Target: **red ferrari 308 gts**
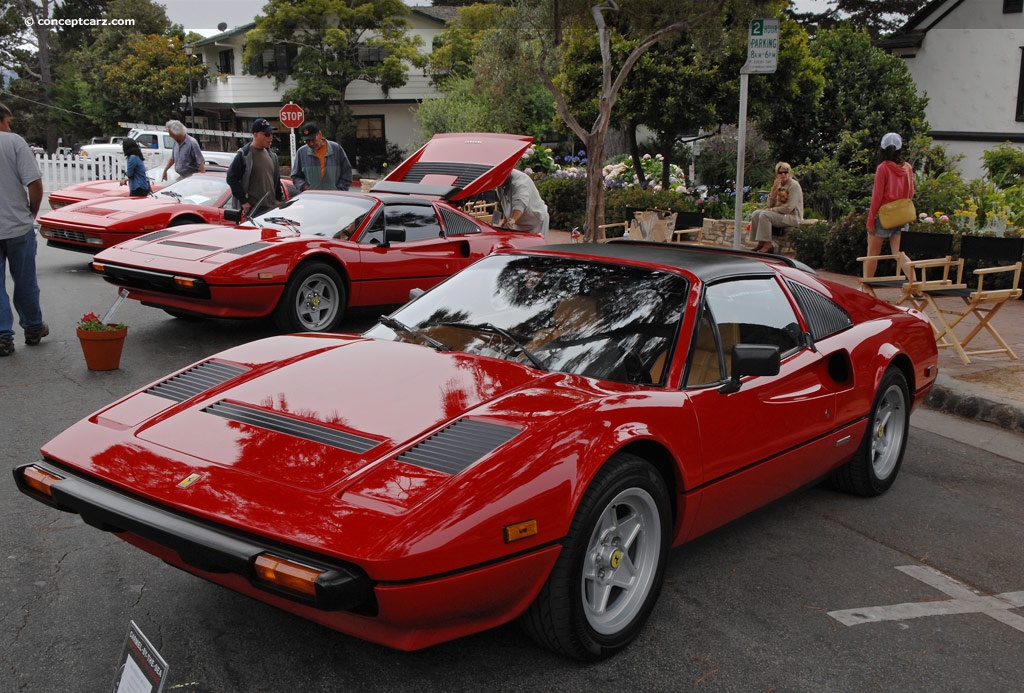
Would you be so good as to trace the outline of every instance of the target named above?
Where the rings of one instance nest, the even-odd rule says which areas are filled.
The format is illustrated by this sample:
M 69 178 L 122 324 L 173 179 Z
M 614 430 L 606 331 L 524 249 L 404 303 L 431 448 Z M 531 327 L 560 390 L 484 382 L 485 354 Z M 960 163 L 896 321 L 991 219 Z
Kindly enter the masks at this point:
M 499 248 L 528 247 L 545 244 L 542 234 L 493 227 L 453 205 L 501 185 L 533 139 L 527 137 L 493 134 L 437 135 L 368 193 L 306 191 L 283 205 L 237 226 L 197 225 L 147 234 L 99 253 L 92 265 L 109 281 L 130 291 L 129 297 L 179 316 L 253 318 L 274 315 L 280 330 L 323 332 L 335 329 L 349 306 L 397 305 L 408 300 L 410 289 L 427 289 Z
M 928 317 L 820 278 L 794 262 L 767 255 L 672 244 L 620 241 L 495 252 L 385 318 L 361 336 L 306 334 L 272 337 L 217 354 L 114 403 L 78 423 L 42 447 L 42 459 L 14 471 L 21 491 L 119 537 L 188 572 L 348 634 L 401 649 L 421 648 L 519 619 L 536 642 L 574 658 L 608 657 L 634 640 L 657 603 L 669 550 L 819 479 L 860 497 L 882 494 L 896 481 L 908 441 L 910 411 L 925 398 L 937 374 L 937 349 Z
M 168 185 L 152 195 L 144 197 L 129 197 L 126 192 L 117 196 L 99 197 L 58 208 L 39 217 L 40 234 L 46 239 L 49 246 L 89 253 L 94 253 L 140 235 L 153 231 L 195 223 L 230 225 L 238 222 L 240 215 L 234 207 L 234 201 L 226 181 L 226 171 L 219 169 L 196 174 Z M 282 179 L 286 198 L 294 191 L 289 179 Z

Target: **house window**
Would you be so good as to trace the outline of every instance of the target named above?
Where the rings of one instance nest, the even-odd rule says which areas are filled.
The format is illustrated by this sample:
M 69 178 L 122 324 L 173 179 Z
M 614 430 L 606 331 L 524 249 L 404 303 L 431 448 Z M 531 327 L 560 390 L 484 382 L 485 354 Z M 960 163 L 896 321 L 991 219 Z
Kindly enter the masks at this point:
M 384 116 L 356 116 L 356 135 L 357 139 L 384 140 Z
M 218 73 L 225 75 L 234 75 L 234 51 L 230 49 L 218 52 Z
M 358 60 L 362 65 L 367 66 L 381 65 L 387 56 L 387 50 L 377 47 L 369 47 L 364 45 L 358 48 Z
M 247 67 L 249 74 L 262 74 L 275 73 L 287 75 L 291 72 L 290 66 L 298 51 L 298 47 L 293 44 L 279 44 L 267 49 L 250 61 Z
M 1022 47 L 1022 56 L 1019 79 L 1018 90 L 1015 113 L 1015 120 L 1018 122 L 1024 122 L 1024 47 Z
M 1003 14 L 1020 13 L 1024 12 L 1024 0 L 1003 0 Z

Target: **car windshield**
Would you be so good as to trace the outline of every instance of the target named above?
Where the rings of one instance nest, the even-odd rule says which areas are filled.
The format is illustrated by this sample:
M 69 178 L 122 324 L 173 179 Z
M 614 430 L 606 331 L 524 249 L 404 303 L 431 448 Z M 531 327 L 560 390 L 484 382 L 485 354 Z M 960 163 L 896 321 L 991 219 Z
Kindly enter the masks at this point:
M 447 349 L 521 361 L 542 369 L 635 384 L 660 382 L 663 364 L 677 335 L 686 302 L 688 283 L 683 276 L 637 267 L 553 257 L 510 255 L 486 257 L 393 314 L 389 325 L 379 324 L 366 332 L 367 337 L 417 343 Z
M 356 230 L 375 205 L 375 199 L 360 196 L 341 194 L 305 194 L 298 195 L 279 207 L 267 211 L 256 217 L 254 223 L 262 227 L 272 227 L 312 236 L 346 239 Z
M 216 204 L 225 194 L 229 189 L 225 178 L 221 176 L 193 175 L 175 182 L 160 190 L 157 194 L 195 204 L 212 206 Z

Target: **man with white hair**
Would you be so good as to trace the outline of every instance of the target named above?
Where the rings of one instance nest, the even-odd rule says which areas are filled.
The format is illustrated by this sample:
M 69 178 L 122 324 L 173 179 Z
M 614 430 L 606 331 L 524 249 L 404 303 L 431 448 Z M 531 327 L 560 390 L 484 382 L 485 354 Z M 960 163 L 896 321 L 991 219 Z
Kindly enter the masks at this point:
M 175 142 L 170 159 L 165 164 L 161 180 L 167 180 L 167 172 L 173 164 L 179 179 L 188 177 L 197 172 L 205 172 L 205 160 L 198 142 L 191 136 L 187 134 L 186 128 L 182 122 L 177 120 L 169 120 L 166 125 L 169 134 Z

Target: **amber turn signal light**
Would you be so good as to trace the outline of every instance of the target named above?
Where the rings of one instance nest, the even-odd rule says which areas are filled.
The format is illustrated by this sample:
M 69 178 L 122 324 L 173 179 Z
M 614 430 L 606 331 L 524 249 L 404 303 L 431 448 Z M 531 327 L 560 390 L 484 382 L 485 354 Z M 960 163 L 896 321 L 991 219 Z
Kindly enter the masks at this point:
M 324 571 L 320 570 L 289 560 L 262 553 L 255 559 L 255 568 L 257 577 L 264 582 L 282 589 L 310 597 L 316 597 L 316 580 Z
M 538 532 L 537 520 L 529 520 L 505 526 L 503 530 L 504 539 L 505 543 L 510 543 L 530 537 L 535 536 Z
M 195 288 L 196 284 L 196 280 L 194 278 L 181 276 L 174 276 L 174 283 L 178 286 L 186 288 Z
M 62 478 L 34 466 L 31 466 L 24 469 L 22 476 L 23 482 L 27 487 L 48 498 L 52 499 L 51 485 L 62 480 Z

